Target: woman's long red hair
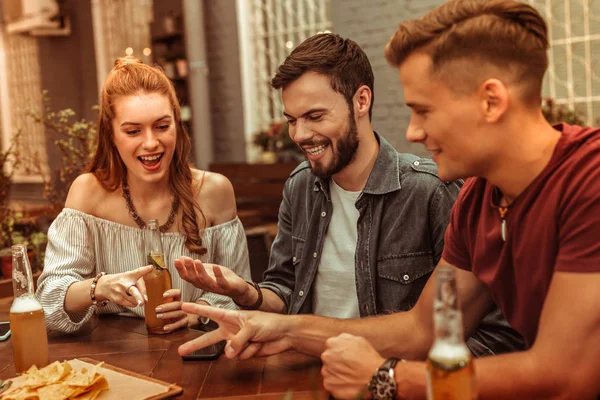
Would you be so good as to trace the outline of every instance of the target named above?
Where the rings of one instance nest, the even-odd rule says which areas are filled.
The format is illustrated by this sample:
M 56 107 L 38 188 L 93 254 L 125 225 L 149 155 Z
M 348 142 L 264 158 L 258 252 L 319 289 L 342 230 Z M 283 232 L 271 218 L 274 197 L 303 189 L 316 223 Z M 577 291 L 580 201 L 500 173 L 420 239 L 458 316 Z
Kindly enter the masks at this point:
M 117 98 L 138 93 L 158 93 L 167 96 L 172 106 L 177 133 L 175 150 L 169 170 L 169 177 L 172 190 L 179 197 L 182 210 L 182 224 L 186 237 L 186 247 L 192 251 L 201 254 L 206 253 L 206 249 L 202 246 L 196 215 L 196 209 L 206 221 L 194 195 L 192 173 L 188 160 L 191 150 L 191 141 L 181 117 L 180 106 L 173 85 L 161 69 L 145 64 L 133 56 L 128 56 L 117 59 L 103 86 L 100 97 L 100 111 L 98 119 L 98 146 L 88 171 L 94 174 L 106 190 L 113 191 L 120 187 L 126 171 L 126 167 L 113 143 L 112 119 L 114 118 L 114 103 Z

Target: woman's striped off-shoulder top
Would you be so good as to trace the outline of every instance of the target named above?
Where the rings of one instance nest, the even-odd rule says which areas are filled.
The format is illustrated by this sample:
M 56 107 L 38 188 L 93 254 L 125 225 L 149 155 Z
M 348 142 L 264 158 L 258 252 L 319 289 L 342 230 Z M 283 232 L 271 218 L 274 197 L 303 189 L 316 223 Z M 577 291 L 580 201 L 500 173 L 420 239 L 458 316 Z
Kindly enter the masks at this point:
M 69 332 L 77 331 L 96 312 L 100 314 L 111 313 L 133 316 L 144 317 L 144 307 L 129 308 L 111 303 L 105 307 L 90 307 L 87 311 L 76 313 L 65 313 L 64 302 L 67 290 L 72 283 L 88 279 L 103 271 L 109 274 L 126 272 L 147 264 L 145 260 L 143 240 L 143 230 L 96 217 L 73 209 L 65 208 L 52 223 L 48 232 L 48 240 L 43 271 L 38 281 L 37 295 L 44 309 L 48 329 Z M 182 255 L 225 266 L 246 280 L 250 280 L 249 260 L 245 232 L 240 220 L 236 219 L 200 231 L 203 245 L 209 251 L 203 256 L 193 253 L 185 247 L 185 235 L 177 232 L 161 233 L 166 262 L 172 277 L 173 287 L 182 290 L 182 301 L 191 302 L 203 300 L 212 305 L 235 310 L 235 304 L 227 297 L 203 291 L 181 279 L 173 264 L 174 259 Z

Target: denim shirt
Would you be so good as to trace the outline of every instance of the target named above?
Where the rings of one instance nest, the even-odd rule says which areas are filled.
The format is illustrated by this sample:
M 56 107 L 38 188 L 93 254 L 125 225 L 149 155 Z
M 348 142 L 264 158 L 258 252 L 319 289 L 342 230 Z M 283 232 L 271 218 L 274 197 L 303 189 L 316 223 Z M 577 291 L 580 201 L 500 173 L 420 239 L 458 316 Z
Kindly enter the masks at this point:
M 442 254 L 444 233 L 448 223 L 451 209 L 463 182 L 443 182 L 437 177 L 437 165 L 431 160 L 397 152 L 383 137 L 375 133 L 379 144 L 379 152 L 367 182 L 355 205 L 359 212 L 357 227 L 358 235 L 355 256 L 356 286 L 360 316 L 364 317 L 409 310 L 413 307 Z M 260 287 L 274 291 L 284 302 L 289 314 L 312 313 L 312 289 L 332 211 L 328 180 L 322 180 L 311 173 L 310 165 L 305 161 L 293 171 L 286 183 L 279 212 L 278 233 L 273 243 L 268 267 Z

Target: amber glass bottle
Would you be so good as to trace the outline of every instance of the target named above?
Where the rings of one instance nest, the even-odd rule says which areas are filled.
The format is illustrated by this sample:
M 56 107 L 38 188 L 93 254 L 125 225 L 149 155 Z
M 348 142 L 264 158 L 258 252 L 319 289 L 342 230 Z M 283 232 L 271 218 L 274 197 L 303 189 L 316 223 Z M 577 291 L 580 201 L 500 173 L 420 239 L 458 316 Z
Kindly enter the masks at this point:
M 35 295 L 31 267 L 29 263 L 25 246 L 21 245 L 16 245 L 11 248 L 12 252 L 13 270 L 12 274 L 14 298 L 9 315 L 15 367 L 17 374 L 27 371 L 32 365 L 41 368 L 49 364 L 49 355 L 48 342 L 44 312 L 40 303 Z
M 427 392 L 429 400 L 472 400 L 477 398 L 474 382 L 474 370 L 470 352 L 464 341 L 463 335 L 462 316 L 458 304 L 456 284 L 454 270 L 450 268 L 437 268 L 436 273 L 437 284 L 433 311 L 435 338 L 429 353 L 427 363 Z
M 163 319 L 157 319 L 155 311 L 156 307 L 162 304 L 173 301 L 173 298 L 163 298 L 164 292 L 172 288 L 172 283 L 171 276 L 166 266 L 158 220 L 152 219 L 146 223 L 145 242 L 145 250 L 147 257 L 147 264 L 154 266 L 153 270 L 144 277 L 148 299 L 145 306 L 145 321 L 149 333 L 158 334 L 162 334 L 166 333 L 163 327 L 171 321 Z

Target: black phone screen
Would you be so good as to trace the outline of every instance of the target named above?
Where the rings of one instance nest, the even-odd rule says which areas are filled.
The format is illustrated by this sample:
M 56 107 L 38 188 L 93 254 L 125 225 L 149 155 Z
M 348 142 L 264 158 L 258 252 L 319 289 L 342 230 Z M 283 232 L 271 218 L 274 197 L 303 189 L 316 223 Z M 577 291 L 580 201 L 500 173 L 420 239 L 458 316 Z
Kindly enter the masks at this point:
M 217 343 L 199 350 L 193 352 L 189 354 L 182 356 L 182 359 L 187 361 L 196 360 L 214 360 L 218 358 L 223 354 L 226 343 L 226 341 L 222 341 Z
M 9 322 L 0 322 L 0 336 L 4 336 L 10 329 L 10 325 Z

